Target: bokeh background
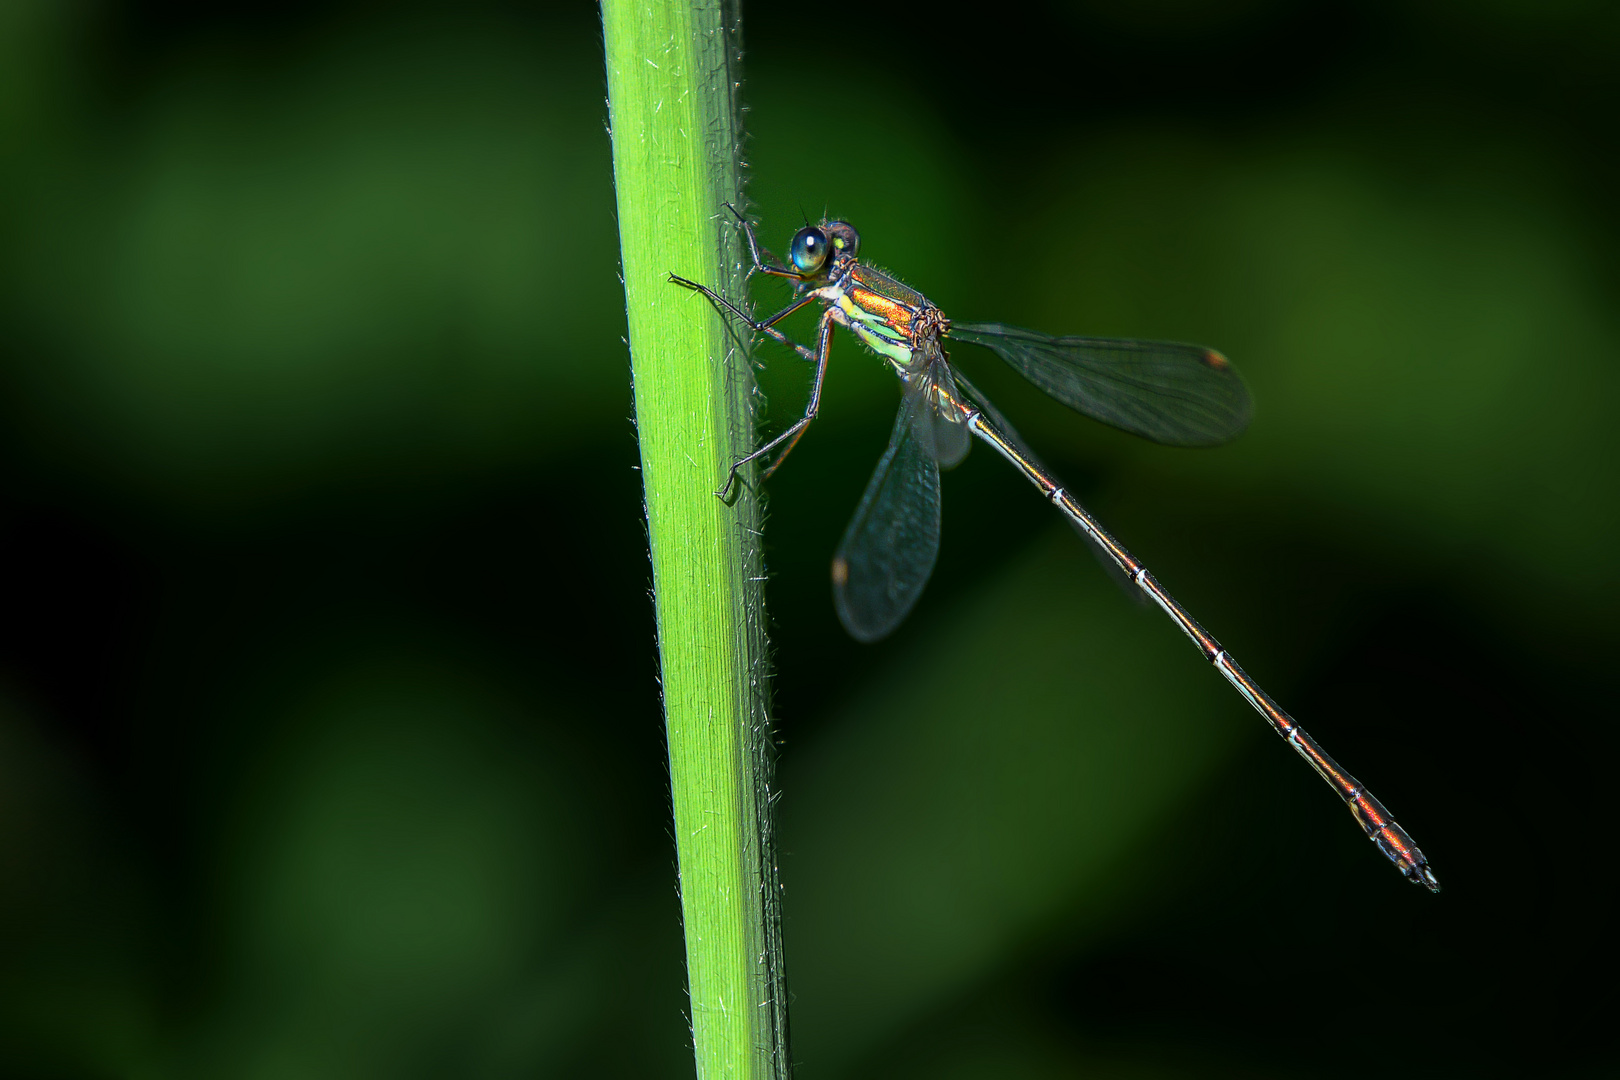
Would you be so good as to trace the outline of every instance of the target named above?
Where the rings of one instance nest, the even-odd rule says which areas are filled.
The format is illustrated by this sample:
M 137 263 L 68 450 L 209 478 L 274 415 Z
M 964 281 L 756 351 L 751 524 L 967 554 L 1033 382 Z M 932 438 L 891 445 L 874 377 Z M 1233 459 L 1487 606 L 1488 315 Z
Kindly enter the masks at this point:
M 1098 514 L 1422 843 L 1446 888 L 1437 898 L 1403 883 L 1329 793 L 1160 616 L 1129 601 L 1026 485 L 983 449 L 945 480 L 945 542 L 935 581 L 903 630 L 874 648 L 844 638 L 829 602 L 828 559 L 886 438 L 898 387 L 870 357 L 838 344 L 822 417 L 771 487 L 768 540 L 795 1057 L 802 1077 L 1602 1075 L 1616 1064 L 1599 980 L 1611 969 L 1617 546 L 1620 22 L 1607 2 L 1054 2 L 986 9 L 875 1 L 854 6 L 746 5 L 751 197 L 771 246 L 825 211 L 857 222 L 869 254 L 961 318 L 1211 343 L 1235 359 L 1258 401 L 1252 430 L 1220 451 L 1168 451 L 1076 419 L 970 348 L 957 358 Z M 24 1078 L 689 1076 L 682 963 L 596 14 L 586 5 L 8 0 L 0 9 L 0 633 L 0 1072 Z M 763 349 L 769 424 L 803 408 L 807 368 Z

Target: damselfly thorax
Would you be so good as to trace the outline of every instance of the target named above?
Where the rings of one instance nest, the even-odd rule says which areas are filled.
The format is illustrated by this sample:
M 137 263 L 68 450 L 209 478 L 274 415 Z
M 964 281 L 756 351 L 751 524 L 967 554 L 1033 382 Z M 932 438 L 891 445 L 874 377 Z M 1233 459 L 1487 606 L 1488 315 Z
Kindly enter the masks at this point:
M 814 297 L 827 305 L 832 321 L 851 330 L 864 345 L 887 360 L 901 373 L 911 369 L 916 354 L 928 359 L 942 351 L 939 338 L 951 326 L 940 310 L 922 295 L 881 270 L 861 264 L 851 256 L 831 283 L 811 291 Z

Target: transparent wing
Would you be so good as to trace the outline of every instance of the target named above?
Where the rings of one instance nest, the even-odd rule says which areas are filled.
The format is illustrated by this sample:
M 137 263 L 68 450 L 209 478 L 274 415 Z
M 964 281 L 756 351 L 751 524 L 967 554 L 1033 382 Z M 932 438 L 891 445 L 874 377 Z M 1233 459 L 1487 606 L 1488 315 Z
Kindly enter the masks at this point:
M 909 385 L 889 442 L 834 557 L 832 574 L 837 612 L 847 631 L 861 642 L 874 642 L 892 633 L 914 605 L 932 571 L 938 554 L 940 522 L 940 487 L 938 462 L 918 433 L 931 430 L 933 407 L 923 396 L 924 381 Z
M 915 413 L 916 437 L 928 454 L 934 458 L 942 469 L 954 468 L 966 457 L 971 445 L 971 435 L 956 408 L 940 408 L 940 391 L 949 399 L 957 399 L 959 395 L 952 370 L 937 350 L 930 356 L 919 360 L 914 371 L 907 376 L 907 396 L 915 395 L 920 399 Z
M 1243 383 L 1224 355 L 1202 346 L 1121 339 L 1054 337 L 1002 324 L 955 324 L 949 330 L 949 338 L 988 347 L 1041 389 L 1073 409 L 1108 424 L 1159 443 L 1181 446 L 1210 446 L 1232 439 L 1248 425 L 1253 404 Z
M 1055 481 L 1062 482 L 1028 446 L 1014 428 L 980 390 L 958 371 L 954 376 L 955 380 L 1005 438 L 1015 446 L 1022 454 L 1048 474 Z M 1147 596 L 1135 587 L 1126 573 L 1113 558 L 1074 521 L 1065 515 L 1066 520 L 1115 583 L 1140 605 L 1147 603 Z

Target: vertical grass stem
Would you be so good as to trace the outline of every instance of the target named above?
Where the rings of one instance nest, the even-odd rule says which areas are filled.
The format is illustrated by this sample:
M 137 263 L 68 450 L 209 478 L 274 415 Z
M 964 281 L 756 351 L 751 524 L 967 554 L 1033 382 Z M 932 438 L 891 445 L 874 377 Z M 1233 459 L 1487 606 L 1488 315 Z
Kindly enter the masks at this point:
M 753 444 L 754 380 L 745 345 L 701 297 L 666 281 L 672 269 L 738 298 L 746 294 L 742 240 L 722 205 L 741 203 L 738 21 L 735 6 L 714 0 L 651 3 L 604 0 L 602 7 L 617 203 L 667 732 L 694 1050 L 699 1078 L 781 1078 L 788 1070 L 776 869 L 770 826 L 768 705 L 758 504 L 749 486 L 731 507 L 714 496 L 729 468 Z

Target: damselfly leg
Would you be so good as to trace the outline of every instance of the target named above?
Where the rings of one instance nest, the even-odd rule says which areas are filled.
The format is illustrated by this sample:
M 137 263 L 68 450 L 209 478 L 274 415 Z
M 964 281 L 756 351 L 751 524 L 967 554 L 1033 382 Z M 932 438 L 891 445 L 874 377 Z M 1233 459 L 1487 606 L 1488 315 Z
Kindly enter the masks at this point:
M 749 454 L 733 462 L 722 487 L 716 491 L 716 496 L 729 503 L 741 469 L 786 444 L 777 457 L 761 472 L 761 479 L 768 479 L 780 466 L 818 413 L 827 365 L 833 320 L 825 312 L 819 322 L 818 345 L 814 351 L 797 343 L 775 328 L 775 323 L 812 302 L 816 297 L 806 296 L 766 320 L 755 321 L 733 303 L 706 287 L 671 273 L 668 278 L 675 283 L 701 293 L 724 315 L 730 314 L 756 332 L 764 334 L 792 348 L 803 358 L 815 364 L 815 373 L 805 413 L 786 430 Z
M 760 479 L 768 479 L 783 463 L 818 414 L 827 366 L 834 319 L 830 310 L 824 312 L 818 326 L 817 347 L 813 350 L 794 341 L 775 326 L 781 320 L 820 298 L 813 292 L 806 293 L 767 319 L 755 320 L 739 306 L 708 287 L 670 272 L 669 278 L 672 282 L 702 294 L 724 316 L 729 315 L 748 327 L 792 348 L 800 356 L 816 365 L 805 413 L 788 428 L 749 454 L 733 462 L 723 485 L 715 494 L 729 504 L 741 469 L 781 448 L 775 459 L 761 471 Z M 751 224 L 729 203 L 725 205 L 738 220 L 746 236 L 752 265 L 750 273 L 759 272 L 790 279 L 803 285 L 803 275 L 765 261 Z

